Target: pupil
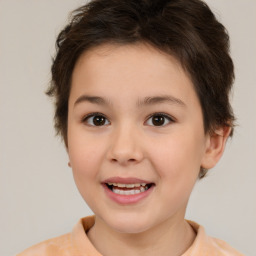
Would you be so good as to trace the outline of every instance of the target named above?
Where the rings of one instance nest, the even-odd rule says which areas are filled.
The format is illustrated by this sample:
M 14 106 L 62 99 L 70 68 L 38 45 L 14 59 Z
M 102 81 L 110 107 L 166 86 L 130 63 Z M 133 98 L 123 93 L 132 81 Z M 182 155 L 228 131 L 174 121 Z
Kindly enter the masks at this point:
M 105 117 L 101 116 L 95 116 L 93 119 L 93 121 L 94 125 L 99 126 L 101 126 L 105 124 Z
M 164 120 L 165 121 L 163 116 L 154 116 L 152 121 L 155 126 L 160 126 L 164 124 Z

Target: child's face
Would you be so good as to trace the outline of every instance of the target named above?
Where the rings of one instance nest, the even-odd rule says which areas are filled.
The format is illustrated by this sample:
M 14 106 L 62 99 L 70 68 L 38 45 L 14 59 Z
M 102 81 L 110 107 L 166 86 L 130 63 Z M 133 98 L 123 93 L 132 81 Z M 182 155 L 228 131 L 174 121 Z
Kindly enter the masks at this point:
M 103 225 L 122 232 L 135 233 L 144 231 L 166 222 L 178 221 L 184 218 L 185 210 L 189 197 L 198 175 L 200 167 L 205 158 L 207 145 L 209 144 L 209 136 L 204 133 L 202 112 L 199 101 L 189 78 L 175 59 L 145 45 L 123 46 L 111 46 L 101 46 L 82 55 L 76 65 L 73 73 L 68 116 L 68 152 L 76 184 L 82 196 Z M 141 183 L 139 188 L 121 188 L 125 185 L 134 186 L 130 184 Z M 106 183 L 121 183 L 114 187 L 115 192 L 111 191 L 112 185 L 107 186 Z

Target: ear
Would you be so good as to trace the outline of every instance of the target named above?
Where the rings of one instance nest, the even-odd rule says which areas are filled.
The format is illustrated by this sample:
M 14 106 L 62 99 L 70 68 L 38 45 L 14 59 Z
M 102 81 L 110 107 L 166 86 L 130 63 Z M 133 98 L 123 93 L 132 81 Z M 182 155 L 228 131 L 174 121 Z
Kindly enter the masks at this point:
M 217 163 L 221 157 L 224 151 L 226 143 L 227 140 L 231 131 L 231 127 L 226 126 L 220 127 L 213 132 L 212 132 L 207 135 L 205 152 L 200 166 L 206 169 L 210 169 L 214 167 Z

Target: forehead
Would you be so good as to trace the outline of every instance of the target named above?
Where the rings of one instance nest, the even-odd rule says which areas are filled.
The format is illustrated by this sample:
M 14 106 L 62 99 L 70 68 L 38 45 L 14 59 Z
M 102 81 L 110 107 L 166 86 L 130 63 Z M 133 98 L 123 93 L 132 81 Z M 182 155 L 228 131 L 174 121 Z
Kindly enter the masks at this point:
M 185 73 L 180 63 L 176 58 L 171 55 L 164 52 L 146 43 L 135 43 L 133 44 L 127 44 L 123 45 L 119 44 L 104 44 L 90 49 L 86 51 L 81 55 L 76 63 L 73 74 L 76 73 L 77 69 L 88 68 L 91 72 L 95 68 L 97 68 L 96 72 L 105 70 L 109 72 L 112 67 L 122 71 L 122 73 L 133 71 L 135 71 L 134 67 L 139 67 L 136 73 L 145 73 L 148 75 L 152 75 L 162 70 L 168 69 L 168 72 L 176 71 L 175 72 Z M 150 72 L 152 68 L 157 72 Z M 106 62 L 111 65 L 105 66 Z M 175 66 L 175 70 L 171 67 Z M 115 62 L 118 65 L 114 66 Z
M 139 44 L 125 45 L 108 44 L 96 47 L 88 51 L 81 55 L 76 64 L 73 72 L 71 94 L 89 93 L 109 96 L 110 99 L 112 93 L 116 93 L 120 97 L 128 98 L 136 94 L 140 98 L 147 96 L 153 96 L 156 94 L 172 94 L 172 96 L 179 97 L 185 100 L 196 98 L 193 84 L 188 74 L 186 73 L 177 59 L 170 55 L 162 52 L 147 44 L 137 43 Z

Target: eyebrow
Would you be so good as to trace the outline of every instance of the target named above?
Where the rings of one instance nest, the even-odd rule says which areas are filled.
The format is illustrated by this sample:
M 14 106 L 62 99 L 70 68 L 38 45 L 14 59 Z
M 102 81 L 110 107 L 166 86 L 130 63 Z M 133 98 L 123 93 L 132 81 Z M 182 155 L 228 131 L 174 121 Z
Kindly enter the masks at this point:
M 185 107 L 186 105 L 183 101 L 177 98 L 170 95 L 160 95 L 162 96 L 146 97 L 142 100 L 138 100 L 137 104 L 140 108 L 140 106 L 149 105 L 153 105 L 161 103 L 167 103 L 172 105 L 176 105 L 180 106 Z
M 76 105 L 83 102 L 89 102 L 94 104 L 103 105 L 111 105 L 110 101 L 107 100 L 101 97 L 97 96 L 81 95 L 83 96 L 81 96 L 75 101 L 74 105 Z
M 137 106 L 140 107 L 144 106 L 153 105 L 161 103 L 167 103 L 172 105 L 176 105 L 180 106 L 185 107 L 186 105 L 183 101 L 177 98 L 170 95 L 159 95 L 161 96 L 146 97 L 143 99 L 141 100 L 140 98 L 137 102 Z M 87 102 L 100 105 L 111 105 L 111 101 L 107 99 L 97 96 L 82 95 L 75 101 L 74 105 L 76 105 L 83 102 Z

